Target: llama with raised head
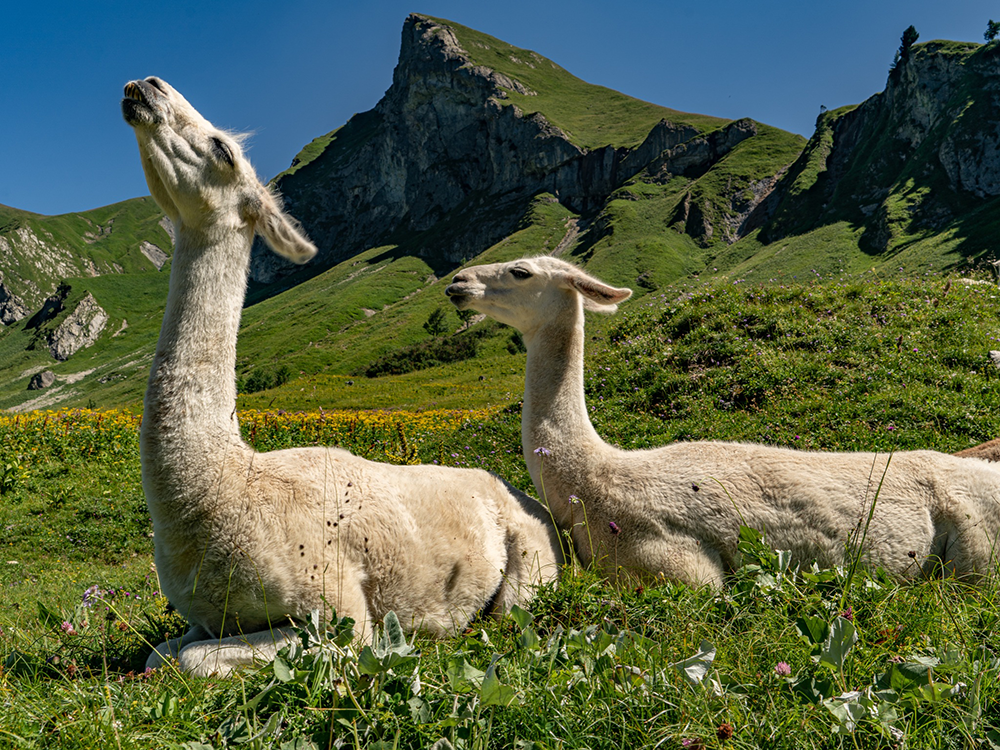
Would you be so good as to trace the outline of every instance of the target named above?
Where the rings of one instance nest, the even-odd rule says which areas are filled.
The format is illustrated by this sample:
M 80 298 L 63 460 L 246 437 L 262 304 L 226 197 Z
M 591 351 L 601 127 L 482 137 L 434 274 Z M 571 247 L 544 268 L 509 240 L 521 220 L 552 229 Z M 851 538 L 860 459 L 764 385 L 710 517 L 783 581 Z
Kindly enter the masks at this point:
M 269 659 L 295 636 L 293 624 L 328 604 L 355 621 L 359 638 L 371 637 L 373 622 L 392 609 L 404 627 L 443 636 L 460 630 L 477 614 L 528 601 L 535 584 L 555 578 L 561 561 L 556 534 L 542 505 L 485 471 L 429 466 L 393 466 L 360 459 L 341 449 L 318 447 L 256 453 L 241 438 L 236 413 L 235 364 L 237 335 L 247 278 L 252 238 L 259 233 L 274 251 L 296 262 L 307 262 L 317 251 L 258 178 L 242 151 L 239 139 L 210 125 L 179 93 L 159 78 L 128 82 L 122 104 L 124 119 L 133 127 L 150 193 L 174 224 L 175 242 L 166 309 L 147 388 L 140 439 L 143 486 L 154 527 L 155 560 L 163 593 L 192 626 L 185 636 L 158 646 L 147 665 L 158 666 L 167 655 L 177 655 L 182 669 L 198 675 L 221 674 L 258 659 Z
M 928 451 L 899 452 L 894 454 L 810 452 L 753 444 L 718 442 L 681 442 L 650 450 L 623 451 L 602 441 L 589 420 L 584 393 L 584 309 L 611 313 L 632 291 L 609 286 L 570 264 L 551 257 L 537 257 L 467 268 L 456 274 L 446 292 L 458 309 L 474 309 L 520 330 L 527 348 L 526 380 L 522 418 L 522 449 L 535 486 L 552 511 L 557 524 L 571 533 L 577 553 L 585 564 L 595 562 L 614 577 L 620 569 L 644 577 L 662 576 L 691 584 L 722 585 L 723 575 L 739 563 L 738 534 L 741 523 L 764 531 L 773 548 L 791 550 L 795 562 L 828 565 L 843 563 L 852 544 L 869 566 L 881 566 L 900 578 L 912 578 L 942 567 L 948 574 L 977 575 L 993 570 L 1000 526 L 1000 472 L 985 462 Z M 862 533 L 873 501 L 876 509 L 866 533 Z

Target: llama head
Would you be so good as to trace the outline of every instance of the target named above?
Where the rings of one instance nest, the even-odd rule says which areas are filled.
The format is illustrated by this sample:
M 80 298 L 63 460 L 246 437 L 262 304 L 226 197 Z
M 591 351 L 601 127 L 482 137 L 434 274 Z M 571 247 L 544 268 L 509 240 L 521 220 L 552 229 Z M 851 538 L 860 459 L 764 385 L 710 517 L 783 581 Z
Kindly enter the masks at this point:
M 162 79 L 150 77 L 127 83 L 124 88 L 123 117 L 136 134 L 145 176 L 153 198 L 179 230 L 195 231 L 210 237 L 232 233 L 259 234 L 275 252 L 297 263 L 306 262 L 315 255 L 316 249 L 290 216 L 283 212 L 278 198 L 262 184 L 243 152 L 240 137 L 214 127 L 178 92 Z
M 536 329 L 545 323 L 557 321 L 582 303 L 585 309 L 605 313 L 615 313 L 618 304 L 631 296 L 631 290 L 607 285 L 570 263 L 547 256 L 538 256 L 510 262 L 469 267 L 456 274 L 445 292 L 458 309 L 473 309 L 486 314 L 525 333 Z

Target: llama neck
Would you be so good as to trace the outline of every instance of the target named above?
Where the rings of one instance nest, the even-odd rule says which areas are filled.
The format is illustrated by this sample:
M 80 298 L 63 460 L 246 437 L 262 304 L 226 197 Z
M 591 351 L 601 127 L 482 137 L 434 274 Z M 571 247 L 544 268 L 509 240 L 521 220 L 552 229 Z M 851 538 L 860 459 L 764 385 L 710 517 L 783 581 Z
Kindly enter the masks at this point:
M 594 470 L 596 461 L 610 449 L 595 431 L 588 416 L 584 391 L 584 318 L 581 300 L 570 314 L 555 315 L 555 320 L 524 336 L 527 349 L 526 383 L 522 419 L 522 445 L 526 462 L 535 485 L 540 494 L 544 493 L 557 521 L 569 516 L 568 497 Z M 534 452 L 540 448 L 546 449 L 541 456 Z
M 161 330 L 145 396 L 141 438 L 144 465 L 149 461 L 163 474 L 175 469 L 186 473 L 218 463 L 233 444 L 242 445 L 236 414 L 235 364 L 237 335 L 246 286 L 252 236 L 249 229 L 229 231 L 214 241 L 182 225 L 177 227 L 177 238 L 172 263 L 168 296 Z

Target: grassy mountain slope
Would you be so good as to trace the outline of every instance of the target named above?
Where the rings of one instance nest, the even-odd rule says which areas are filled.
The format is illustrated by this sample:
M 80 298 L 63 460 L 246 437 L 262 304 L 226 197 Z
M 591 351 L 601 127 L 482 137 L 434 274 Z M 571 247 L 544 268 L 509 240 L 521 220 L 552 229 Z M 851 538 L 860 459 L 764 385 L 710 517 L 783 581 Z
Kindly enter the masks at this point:
M 144 242 L 149 242 L 169 257 L 173 244 L 161 223 L 164 214 L 150 197 L 129 200 L 84 212 L 52 216 L 43 216 L 0 205 L 0 246 L 4 251 L 0 261 L 0 281 L 32 307 L 37 307 L 61 279 L 71 276 L 116 273 L 156 272 L 156 266 L 140 251 Z
M 937 40 L 913 46 L 909 58 L 890 72 L 887 89 L 858 106 L 844 107 L 820 114 L 815 133 L 785 179 L 785 194 L 773 220 L 760 235 L 731 250 L 730 259 L 744 263 L 736 272 L 759 266 L 759 275 L 770 275 L 771 260 L 779 250 L 784 256 L 807 257 L 828 268 L 918 271 L 962 267 L 992 259 L 1000 221 L 1000 200 L 996 188 L 995 134 L 999 123 L 991 93 L 997 86 L 998 46 Z
M 26 318 L 0 332 L 0 409 L 29 404 L 36 408 L 46 408 L 56 404 L 69 406 L 138 404 L 141 400 L 161 322 L 167 291 L 168 275 L 162 273 L 119 274 L 65 280 L 70 288 L 63 312 L 43 326 L 46 330 L 54 329 L 88 291 L 109 314 L 109 320 L 99 341 L 92 347 L 82 349 L 64 362 L 55 361 L 45 347 L 37 330 L 29 327 L 31 319 Z M 50 369 L 57 377 L 56 384 L 45 391 L 26 391 L 32 374 Z
M 942 184 L 946 173 L 928 162 L 928 145 L 903 153 L 896 114 L 908 106 L 905 69 L 884 93 L 861 105 L 824 113 L 804 151 L 801 137 L 755 122 L 752 134 L 710 160 L 688 161 L 686 168 L 643 170 L 585 213 L 575 212 L 549 194 L 510 197 L 474 192 L 427 230 L 392 232 L 348 260 L 252 289 L 239 341 L 237 375 L 243 381 L 283 370 L 287 382 L 239 397 L 243 406 L 303 409 L 320 407 L 464 407 L 508 403 L 520 393 L 523 357 L 510 329 L 460 320 L 442 293 L 457 265 L 435 257 L 432 249 L 469 230 L 470 216 L 500 216 L 517 229 L 468 262 L 480 263 L 551 251 L 577 261 L 608 282 L 633 288 L 637 296 L 668 301 L 687 285 L 721 277 L 768 283 L 857 278 L 874 269 L 881 277 L 960 267 L 983 252 L 979 245 L 996 227 L 996 199 L 973 201 Z M 167 265 L 162 272 L 71 278 L 69 303 L 89 292 L 112 314 L 105 334 L 96 345 L 59 364 L 49 357 L 25 321 L 0 331 L 0 405 L 136 405 L 140 399 L 165 297 Z M 540 56 L 448 22 L 475 64 L 488 66 L 535 92 L 531 97 L 509 90 L 506 102 L 543 115 L 583 146 L 636 146 L 662 117 L 717 133 L 729 121 L 675 112 L 587 84 Z M 149 268 L 149 261 L 135 252 L 134 241 L 144 231 L 164 234 L 154 204 L 148 198 L 78 215 L 42 218 L 2 207 L 0 221 L 7 228 L 31 224 L 35 233 L 91 233 L 93 237 L 75 240 L 95 263 L 117 263 L 123 271 Z M 960 112 L 928 130 L 927 143 L 942 144 L 956 121 L 989 121 L 974 84 L 984 82 L 980 46 L 937 43 L 915 47 L 916 62 L 960 58 L 977 70 L 948 89 L 948 111 Z M 383 117 L 373 109 L 304 148 L 288 172 L 346 163 L 382 131 Z M 59 388 L 40 399 L 25 390 L 31 373 L 52 368 Z M 935 225 L 927 221 L 926 207 L 933 198 L 953 212 Z M 888 227 L 889 250 L 874 252 L 869 238 Z M 442 332 L 433 335 L 424 326 L 439 310 Z M 860 202 L 864 189 L 881 196 L 874 207 Z M 865 183 L 864 174 L 892 182 L 888 187 Z M 766 197 L 776 181 L 777 210 Z M 611 323 L 597 319 L 595 336 Z
M 695 127 L 702 131 L 710 131 L 727 124 L 727 119 L 683 112 L 633 98 L 613 90 L 585 82 L 536 52 L 515 47 L 496 38 L 445 19 L 431 19 L 452 29 L 459 41 L 475 63 L 496 71 L 520 83 L 533 92 L 525 95 L 508 89 L 506 103 L 516 105 L 527 114 L 540 113 L 551 123 L 562 130 L 575 145 L 589 149 L 604 147 L 634 147 L 641 143 L 655 124 L 662 119 Z

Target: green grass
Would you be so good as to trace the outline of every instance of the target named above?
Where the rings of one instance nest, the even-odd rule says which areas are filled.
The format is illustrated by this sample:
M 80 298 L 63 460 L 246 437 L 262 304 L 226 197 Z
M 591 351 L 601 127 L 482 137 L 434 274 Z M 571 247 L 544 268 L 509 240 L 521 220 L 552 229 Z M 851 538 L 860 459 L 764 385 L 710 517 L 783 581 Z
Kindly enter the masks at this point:
M 461 635 L 441 641 L 393 636 L 392 627 L 363 657 L 329 640 L 317 654 L 288 653 L 276 662 L 223 679 L 192 679 L 167 668 L 146 675 L 141 668 L 152 645 L 184 628 L 158 595 L 138 468 L 137 419 L 119 411 L 0 420 L 0 528 L 5 529 L 0 584 L 0 745 L 12 747 L 227 748 L 427 747 L 443 738 L 453 747 L 764 747 L 787 748 L 892 747 L 903 738 L 908 748 L 983 746 L 1000 739 L 1000 591 L 995 578 L 977 587 L 933 579 L 902 586 L 876 573 L 805 569 L 795 574 L 749 531 L 742 544 L 745 566 L 732 573 L 723 594 L 671 584 L 614 587 L 576 566 L 567 567 L 558 586 L 542 588 L 528 612 L 477 624 Z M 812 447 L 885 450 L 926 444 L 951 449 L 996 432 L 996 379 L 983 368 L 982 350 L 998 335 L 999 294 L 994 287 L 951 285 L 937 278 L 878 283 L 814 283 L 764 289 L 739 285 L 702 287 L 666 300 L 651 294 L 617 317 L 590 347 L 587 388 L 596 426 L 607 438 L 627 447 L 678 438 L 764 439 Z M 445 421 L 430 415 L 385 414 L 375 420 L 279 413 L 244 416 L 244 436 L 262 450 L 305 444 L 338 444 L 374 460 L 488 466 L 526 488 L 515 398 L 509 410 Z
M 66 280 L 70 290 L 61 313 L 38 329 L 29 328 L 30 316 L 0 332 L 0 407 L 15 407 L 41 395 L 61 397 L 63 402 L 79 406 L 99 402 L 106 407 L 140 403 L 144 391 L 153 350 L 159 333 L 168 284 L 167 268 L 158 273 L 117 274 Z M 44 332 L 55 328 L 88 292 L 110 314 L 103 335 L 93 347 L 81 349 L 64 363 L 53 360 L 44 343 Z M 30 392 L 26 390 L 32 372 L 51 369 L 59 378 L 55 386 L 44 392 Z
M 670 295 L 641 300 L 638 308 L 608 328 L 609 345 L 595 352 L 596 360 L 588 380 L 592 399 L 602 402 L 609 423 L 628 419 L 632 445 L 717 437 L 722 431 L 728 438 L 808 448 L 868 450 L 931 448 L 952 452 L 1000 435 L 1000 376 L 987 357 L 1000 337 L 1000 292 L 993 284 L 967 285 L 928 275 L 921 279 L 880 281 L 849 279 L 766 286 L 744 282 L 711 284 L 677 297 Z

